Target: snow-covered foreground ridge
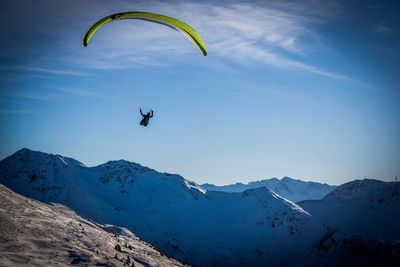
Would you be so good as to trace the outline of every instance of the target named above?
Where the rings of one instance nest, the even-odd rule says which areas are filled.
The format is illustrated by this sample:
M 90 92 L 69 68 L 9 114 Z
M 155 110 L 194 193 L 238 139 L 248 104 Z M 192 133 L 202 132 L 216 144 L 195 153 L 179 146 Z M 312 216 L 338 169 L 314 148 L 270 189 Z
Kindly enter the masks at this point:
M 48 205 L 38 201 L 24 197 L 10 190 L 4 186 L 0 184 L 0 266 L 66 266 L 70 265 L 93 266 L 182 266 L 184 265 L 161 254 L 150 245 L 142 241 L 127 229 L 113 226 L 101 225 L 83 218 L 68 208 L 58 204 Z
M 283 198 L 264 187 L 248 190 L 238 193 L 207 191 L 195 183 L 187 180 L 180 176 L 157 172 L 151 169 L 126 161 L 111 161 L 95 167 L 87 167 L 74 159 L 23 149 L 0 162 L 0 181 L 13 190 L 21 194 L 46 202 L 62 203 L 82 215 L 102 224 L 111 224 L 125 227 L 165 253 L 181 261 L 197 266 L 311 266 L 324 260 L 336 260 L 343 261 L 343 257 L 354 249 L 353 228 L 345 229 L 348 225 L 344 224 L 338 227 L 335 220 L 331 221 L 325 218 L 323 208 L 317 205 L 305 205 L 305 209 Z M 385 189 L 381 193 L 384 200 L 379 202 L 374 210 L 364 205 L 359 207 L 369 219 L 377 214 L 387 216 L 395 216 L 400 200 L 393 196 L 388 203 Z M 369 225 L 370 229 L 377 229 L 373 238 L 398 238 L 398 230 L 388 227 L 383 233 L 385 226 Z M 392 255 L 400 256 L 398 242 L 388 244 L 384 241 L 385 249 L 391 251 Z M 334 198 L 332 207 L 338 207 L 336 217 L 347 216 L 340 213 L 340 206 L 350 204 L 339 198 Z M 362 253 L 369 253 L 371 240 L 365 240 L 361 235 L 360 242 L 364 242 Z M 384 183 L 395 192 L 399 190 L 398 184 Z M 363 255 L 355 255 L 352 259 L 363 261 Z M 318 203 L 322 203 L 330 195 L 343 189 L 338 188 Z M 370 249 L 382 248 L 380 243 Z M 342 244 L 346 244 L 337 248 L 333 244 Z M 379 254 L 375 260 L 380 261 Z
M 234 192 L 242 192 L 246 190 L 251 189 L 262 187 L 267 187 L 272 191 L 285 198 L 293 202 L 297 202 L 307 200 L 316 200 L 321 199 L 329 193 L 333 191 L 337 186 L 308 181 L 308 182 L 288 177 L 284 177 L 281 179 L 273 178 L 262 180 L 250 182 L 246 184 L 241 183 L 237 183 L 228 185 L 218 186 L 211 184 L 205 184 L 201 185 L 204 189 L 213 191 Z

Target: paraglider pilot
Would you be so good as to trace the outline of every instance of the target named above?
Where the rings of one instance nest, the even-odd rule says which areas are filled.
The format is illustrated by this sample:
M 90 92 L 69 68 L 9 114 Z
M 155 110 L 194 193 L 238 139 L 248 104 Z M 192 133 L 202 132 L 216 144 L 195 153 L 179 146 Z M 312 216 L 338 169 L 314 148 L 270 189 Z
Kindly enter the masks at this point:
M 140 112 L 143 117 L 141 121 L 140 120 L 140 125 L 145 126 L 145 128 L 148 124 L 151 117 L 152 119 L 153 115 L 153 110 L 149 110 L 151 111 L 146 114 L 142 114 L 144 113 L 142 111 L 140 107 Z

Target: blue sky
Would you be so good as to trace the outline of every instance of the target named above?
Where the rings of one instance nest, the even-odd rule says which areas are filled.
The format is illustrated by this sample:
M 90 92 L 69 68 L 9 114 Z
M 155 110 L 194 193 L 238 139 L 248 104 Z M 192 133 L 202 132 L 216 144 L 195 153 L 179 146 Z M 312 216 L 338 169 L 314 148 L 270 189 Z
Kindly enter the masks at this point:
M 363 177 L 393 180 L 395 175 L 400 175 L 400 68 L 399 5 L 394 1 L 236 1 L 71 1 L 64 0 L 11 1 L 2 1 L 0 39 L 0 158 L 4 158 L 22 147 L 74 157 L 90 167 L 112 159 L 124 159 L 142 164 L 163 172 L 178 173 L 191 180 L 221 184 L 267 178 L 287 176 L 336 184 Z M 120 21 L 106 25 L 96 33 L 88 47 L 81 46 L 82 34 L 98 19 L 113 13 L 134 10 L 156 12 L 179 18 L 194 27 L 206 43 L 209 54 L 205 57 L 181 34 L 161 25 L 135 20 Z M 155 116 L 147 128 L 139 126 L 139 108 L 154 110 Z

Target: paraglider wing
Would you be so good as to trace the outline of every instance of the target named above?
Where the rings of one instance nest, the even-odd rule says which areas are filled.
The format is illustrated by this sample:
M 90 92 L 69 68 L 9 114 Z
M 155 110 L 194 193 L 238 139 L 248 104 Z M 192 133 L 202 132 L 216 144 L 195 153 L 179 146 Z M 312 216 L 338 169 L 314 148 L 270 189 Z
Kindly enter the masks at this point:
M 94 24 L 86 33 L 83 38 L 82 43 L 86 47 L 94 34 L 101 26 L 107 23 L 118 20 L 129 19 L 137 19 L 149 21 L 162 24 L 170 27 L 184 34 L 203 54 L 205 56 L 207 55 L 207 51 L 204 43 L 199 35 L 192 27 L 185 23 L 177 19 L 167 16 L 159 14 L 147 12 L 134 11 L 132 12 L 124 12 L 111 15 L 101 19 Z

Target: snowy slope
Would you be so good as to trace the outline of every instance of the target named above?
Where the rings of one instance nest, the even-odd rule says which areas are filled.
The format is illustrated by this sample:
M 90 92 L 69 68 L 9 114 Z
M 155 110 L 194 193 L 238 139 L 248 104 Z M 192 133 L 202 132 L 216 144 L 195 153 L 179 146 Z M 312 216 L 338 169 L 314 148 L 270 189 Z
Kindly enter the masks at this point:
M 278 266 L 295 260 L 311 241 L 304 234 L 310 221 L 310 215 L 295 204 L 280 197 L 266 188 L 256 188 L 239 193 L 209 192 L 180 176 L 157 172 L 146 167 L 122 160 L 109 162 L 96 167 L 89 168 L 78 162 L 61 156 L 42 153 L 23 149 L 0 162 L 0 181 L 17 192 L 47 202 L 58 202 L 66 205 L 82 215 L 100 223 L 106 223 L 126 227 L 139 236 L 175 258 L 199 266 L 208 266 L 212 265 L 225 266 L 247 265 L 260 266 L 269 264 Z M 294 255 L 289 259 L 282 256 L 290 252 Z
M 48 205 L 19 195 L 0 184 L 0 266 L 63 266 L 79 264 L 83 266 L 183 266 L 182 264 L 161 254 L 148 244 L 140 240 L 127 229 L 116 227 L 100 225 L 80 217 L 71 210 L 62 205 Z M 115 235 L 112 231 L 118 231 L 119 235 Z
M 284 177 L 281 179 L 274 178 L 263 180 L 250 182 L 247 184 L 238 183 L 229 185 L 219 186 L 214 185 L 210 184 L 205 184 L 201 185 L 204 189 L 213 191 L 234 192 L 242 192 L 249 189 L 257 188 L 262 187 L 266 187 L 283 197 L 293 202 L 297 202 L 305 200 L 311 200 L 322 199 L 326 195 L 336 188 L 336 186 L 329 185 L 316 182 L 306 182 L 301 180 L 295 179 L 288 177 Z
M 368 179 L 356 180 L 342 185 L 326 196 L 322 200 L 306 201 L 299 203 L 303 208 L 313 215 L 315 219 L 328 226 L 339 229 L 343 232 L 368 238 L 391 239 L 400 240 L 400 229 L 399 225 L 400 211 L 400 183 L 392 182 L 386 182 Z
M 345 266 L 373 264 L 373 266 L 393 266 L 400 254 L 399 232 L 395 225 L 399 207 L 399 184 L 376 181 L 355 181 L 339 187 L 320 200 L 300 202 L 302 208 L 265 187 L 261 187 L 233 193 L 210 191 L 178 175 L 157 172 L 141 165 L 123 160 L 113 161 L 94 167 L 87 167 L 75 160 L 60 156 L 23 149 L 0 162 L 0 182 L 18 192 L 42 201 L 62 203 L 82 215 L 99 223 L 117 225 L 126 228 L 173 258 L 198 266 Z M 376 255 L 372 260 L 365 255 Z M 119 227 L 110 229 L 121 231 Z

